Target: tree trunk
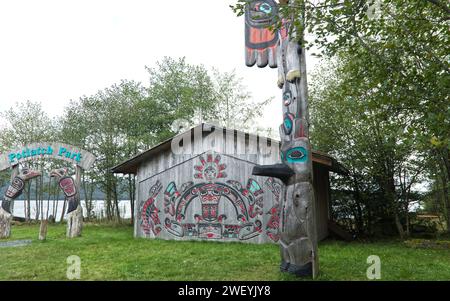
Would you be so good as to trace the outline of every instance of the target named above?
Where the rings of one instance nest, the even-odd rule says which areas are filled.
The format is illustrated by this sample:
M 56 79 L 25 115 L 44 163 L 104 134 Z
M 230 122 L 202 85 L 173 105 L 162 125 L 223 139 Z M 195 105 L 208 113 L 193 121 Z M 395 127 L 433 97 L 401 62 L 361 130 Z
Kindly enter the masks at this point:
M 38 193 L 38 181 L 36 178 L 35 183 L 35 202 L 36 206 L 35 219 L 36 221 L 39 220 L 40 208 L 39 198 Z
M 105 199 L 106 204 L 104 204 L 106 209 L 106 211 L 107 219 L 110 220 L 112 219 L 111 200 L 111 186 L 110 175 L 107 175 L 106 178 L 106 201 Z
M 409 205 L 408 201 L 405 206 L 406 218 L 406 236 L 409 237 L 410 237 L 410 226 L 409 209 L 408 203 Z
M 450 183 L 450 170 L 449 153 L 447 148 L 442 149 L 444 150 L 434 152 L 437 156 L 438 164 L 438 175 L 436 181 L 442 185 L 442 205 L 437 207 L 442 207 L 441 212 L 445 219 L 446 223 L 447 232 L 450 233 L 450 197 L 449 193 Z
M 40 188 L 39 195 L 41 206 L 41 220 L 44 220 L 44 181 L 43 183 L 44 178 L 42 175 L 40 178 L 39 176 Z M 41 173 L 43 176 L 44 172 L 43 169 L 41 167 Z
M 353 176 L 354 194 L 353 192 L 356 205 L 356 210 L 357 214 L 355 215 L 356 221 L 357 233 L 362 234 L 364 231 L 364 224 L 362 210 L 361 206 L 362 200 L 361 195 L 359 190 L 359 186 L 358 184 L 355 176 Z
M 26 221 L 29 222 L 30 222 L 31 218 L 31 199 L 30 201 L 31 195 L 31 183 L 28 181 L 26 185 L 27 189 L 26 196 L 27 194 L 27 212 Z
M 87 217 L 86 217 L 89 222 L 91 214 L 92 208 L 92 201 L 90 197 L 88 196 L 88 192 L 87 185 L 84 173 L 83 174 L 82 179 L 84 194 L 84 199 L 86 210 Z
M 49 216 L 50 205 L 51 191 L 51 182 L 49 179 L 48 186 L 48 194 L 47 203 L 46 218 L 44 219 L 48 220 Z
M 403 225 L 401 224 L 399 216 L 397 212 L 395 212 L 395 223 L 399 234 L 401 239 L 403 240 L 405 237 L 405 233 L 403 227 Z
M 58 210 L 59 204 L 59 190 L 56 186 L 56 194 L 55 192 L 56 198 L 56 202 L 55 202 L 56 204 L 54 214 L 55 222 L 56 222 Z
M 445 210 L 446 224 L 447 228 L 447 232 L 450 233 L 450 200 L 448 184 L 449 185 L 446 175 L 442 175 L 441 179 L 443 187 L 443 197 Z
M 117 181 L 113 181 L 113 192 L 115 208 L 116 212 L 117 220 L 118 223 L 121 223 L 120 211 L 119 206 L 119 202 L 117 192 Z

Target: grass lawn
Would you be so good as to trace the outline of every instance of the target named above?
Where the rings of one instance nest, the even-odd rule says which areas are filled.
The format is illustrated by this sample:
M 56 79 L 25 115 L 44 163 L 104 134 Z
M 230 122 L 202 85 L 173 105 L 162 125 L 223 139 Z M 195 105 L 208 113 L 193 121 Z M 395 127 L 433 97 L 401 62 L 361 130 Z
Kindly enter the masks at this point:
M 72 254 L 81 257 L 81 280 L 88 280 L 293 280 L 297 278 L 278 272 L 279 254 L 278 246 L 274 244 L 255 245 L 251 244 L 208 242 L 183 242 L 132 238 L 132 226 L 85 225 L 82 237 L 70 240 L 65 238 L 65 225 L 50 225 L 46 242 L 37 241 L 39 225 L 13 226 L 13 236 L 8 240 L 33 239 L 32 245 L 17 247 L 0 247 L 0 280 L 65 280 L 68 265 L 65 259 Z M 381 272 L 382 280 L 450 280 L 450 250 L 420 249 L 409 248 L 399 241 L 386 241 L 371 243 L 352 242 L 348 243 L 329 240 L 319 243 L 320 275 L 318 280 L 367 280 L 366 271 L 369 266 L 366 261 L 369 255 L 378 255 L 381 259 Z

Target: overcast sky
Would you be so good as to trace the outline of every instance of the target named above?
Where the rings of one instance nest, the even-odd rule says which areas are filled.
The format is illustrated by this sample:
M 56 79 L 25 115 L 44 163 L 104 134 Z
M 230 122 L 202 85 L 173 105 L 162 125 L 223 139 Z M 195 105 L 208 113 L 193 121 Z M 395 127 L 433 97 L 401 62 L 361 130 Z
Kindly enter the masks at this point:
M 90 95 L 123 79 L 135 80 L 148 84 L 148 75 L 143 66 L 151 66 L 164 56 L 180 57 L 185 56 L 190 63 L 203 64 L 208 67 L 217 67 L 221 72 L 235 69 L 256 100 L 263 100 L 274 95 L 275 99 L 267 109 L 260 123 L 277 129 L 282 119 L 280 99 L 280 90 L 276 87 L 277 72 L 273 69 L 247 68 L 244 61 L 244 17 L 237 18 L 228 6 L 236 0 L 181 0 L 161 1 L 139 0 L 79 0 L 75 1 L 55 0 L 0 1 L 0 112 L 19 102 L 27 100 L 40 101 L 51 116 L 60 115 L 69 101 L 84 95 Z M 308 72 L 314 67 L 316 61 L 308 56 Z

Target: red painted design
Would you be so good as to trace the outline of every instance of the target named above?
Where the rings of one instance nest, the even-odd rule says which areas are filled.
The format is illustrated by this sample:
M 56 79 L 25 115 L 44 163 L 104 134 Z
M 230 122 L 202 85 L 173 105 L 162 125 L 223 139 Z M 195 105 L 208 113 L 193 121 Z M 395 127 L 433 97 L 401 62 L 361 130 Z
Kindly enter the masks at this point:
M 142 229 L 145 234 L 150 234 L 152 231 L 156 237 L 162 230 L 161 226 L 161 222 L 159 216 L 159 212 L 160 212 L 156 206 L 156 198 L 160 191 L 161 191 L 162 187 L 161 183 L 158 180 L 150 189 L 150 196 L 147 200 L 142 206 L 141 211 L 141 221 Z M 170 209 L 166 211 L 170 212 Z
M 222 238 L 222 233 L 224 233 L 223 238 L 237 238 L 241 240 L 250 239 L 261 233 L 260 221 L 256 219 L 263 214 L 262 206 L 263 204 L 263 191 L 257 182 L 253 179 L 249 179 L 245 188 L 238 181 L 230 180 L 226 183 L 214 182 L 210 181 L 196 184 L 189 182 L 182 185 L 181 194 L 178 190 L 174 182 L 169 183 L 164 194 L 164 211 L 166 215 L 166 219 L 165 226 L 168 232 L 179 237 L 186 236 L 196 236 L 209 239 L 213 239 Z M 218 155 L 206 154 L 206 161 L 203 156 L 198 156 L 201 164 L 194 167 L 194 171 L 198 172 L 194 178 L 214 178 L 209 175 L 205 174 L 206 169 L 211 166 L 216 170 L 222 171 L 214 174 L 218 179 L 225 169 L 227 165 L 220 163 L 221 157 Z M 242 229 L 240 225 L 226 225 L 227 229 L 223 223 L 228 219 L 226 215 L 220 213 L 219 208 L 220 202 L 229 201 L 235 207 L 237 220 L 246 225 Z M 185 227 L 186 215 L 187 210 L 193 200 L 199 200 L 201 204 L 200 212 L 193 215 L 196 224 L 189 224 L 189 227 Z M 198 225 L 194 230 L 193 225 Z
M 279 183 L 275 182 L 273 178 L 268 178 L 265 183 L 268 188 L 273 194 L 275 198 L 274 204 L 270 210 L 266 213 L 270 216 L 266 226 L 266 235 L 272 240 L 276 242 L 279 240 L 280 236 L 280 208 L 281 186 Z

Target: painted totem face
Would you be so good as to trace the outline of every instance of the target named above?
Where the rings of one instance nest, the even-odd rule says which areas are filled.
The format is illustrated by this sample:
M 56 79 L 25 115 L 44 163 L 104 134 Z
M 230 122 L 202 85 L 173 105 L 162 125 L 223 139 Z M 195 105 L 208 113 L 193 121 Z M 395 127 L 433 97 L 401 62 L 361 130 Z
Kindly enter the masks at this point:
M 70 177 L 65 177 L 60 180 L 59 185 L 67 197 L 74 196 L 76 193 L 76 189 L 74 180 Z
M 26 168 L 24 168 L 20 174 L 20 178 L 21 178 L 26 181 L 39 176 L 42 174 L 39 171 L 33 170 Z
M 281 157 L 282 161 L 293 164 L 301 163 L 305 163 L 306 162 L 308 158 L 308 154 L 307 150 L 303 147 L 295 147 L 290 149 L 289 149 L 283 153 L 282 151 L 281 153 Z
M 11 199 L 14 199 L 19 196 L 22 191 L 24 187 L 24 182 L 21 178 L 17 177 L 15 177 L 5 193 L 5 196 Z
M 252 26 L 261 28 L 269 26 L 275 22 L 275 18 L 277 14 L 277 6 L 275 2 L 271 0 L 265 0 L 263 1 L 254 1 L 249 3 L 249 13 L 247 18 L 247 22 Z
M 50 177 L 62 178 L 63 177 L 68 173 L 68 169 L 66 168 L 60 168 L 58 169 L 52 170 L 50 173 Z
M 289 106 L 292 102 L 292 92 L 290 90 L 286 89 L 286 90 L 283 94 L 283 102 L 284 106 Z

